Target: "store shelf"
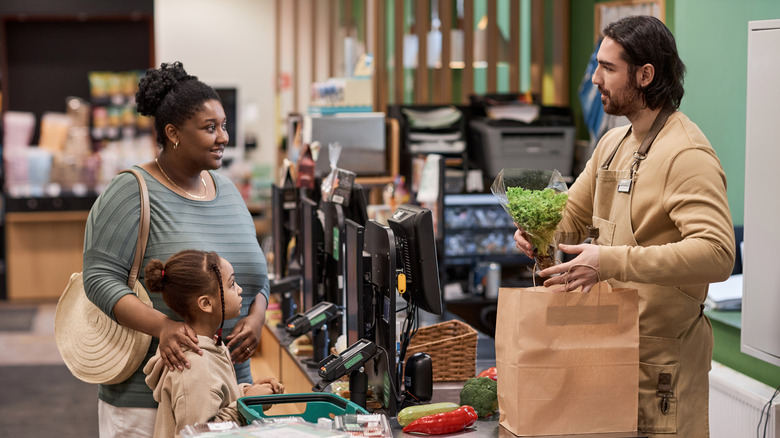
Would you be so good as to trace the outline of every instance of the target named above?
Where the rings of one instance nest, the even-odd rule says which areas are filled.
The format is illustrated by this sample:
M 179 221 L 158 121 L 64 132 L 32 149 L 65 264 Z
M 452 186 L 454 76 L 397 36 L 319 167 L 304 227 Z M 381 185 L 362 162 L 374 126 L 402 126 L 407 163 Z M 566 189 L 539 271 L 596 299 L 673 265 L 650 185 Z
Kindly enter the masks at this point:
M 74 196 L 45 197 L 24 197 L 20 198 L 6 197 L 5 202 L 5 211 L 9 213 L 14 212 L 27 212 L 80 211 L 89 211 L 97 198 L 97 195 L 79 196 Z
M 515 227 L 511 219 L 492 194 L 459 194 L 445 196 L 443 208 L 444 232 L 444 259 L 448 265 L 474 265 L 478 263 L 488 261 L 502 263 L 517 263 L 525 257 L 516 250 L 513 238 Z
M 82 257 L 84 236 L 88 211 L 40 211 L 10 212 L 6 213 L 6 254 L 13 255 L 6 260 L 7 274 L 7 299 L 12 300 L 56 300 L 60 295 L 71 274 L 82 270 Z

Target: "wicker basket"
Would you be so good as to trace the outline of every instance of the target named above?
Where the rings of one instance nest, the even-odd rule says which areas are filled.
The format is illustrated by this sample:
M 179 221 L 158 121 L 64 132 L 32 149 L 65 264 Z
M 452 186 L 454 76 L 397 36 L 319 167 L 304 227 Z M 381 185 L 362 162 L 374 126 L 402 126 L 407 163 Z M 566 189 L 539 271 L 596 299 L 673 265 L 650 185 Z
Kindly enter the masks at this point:
M 420 328 L 412 338 L 406 354 L 407 359 L 417 352 L 425 352 L 432 358 L 433 382 L 450 381 L 463 381 L 475 376 L 476 365 L 477 331 L 467 324 L 457 320 L 451 320 Z

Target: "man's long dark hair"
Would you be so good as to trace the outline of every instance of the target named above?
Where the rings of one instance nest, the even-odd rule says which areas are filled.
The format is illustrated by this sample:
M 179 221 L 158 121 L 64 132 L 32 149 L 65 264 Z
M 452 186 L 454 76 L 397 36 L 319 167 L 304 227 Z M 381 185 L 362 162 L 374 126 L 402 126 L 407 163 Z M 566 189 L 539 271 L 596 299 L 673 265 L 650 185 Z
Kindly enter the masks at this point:
M 633 79 L 637 68 L 647 64 L 653 65 L 655 70 L 654 80 L 647 86 L 639 89 L 646 105 L 651 109 L 656 109 L 667 105 L 677 110 L 684 94 L 684 83 L 685 66 L 679 56 L 674 37 L 667 27 L 657 18 L 650 16 L 630 16 L 609 24 L 603 29 L 603 34 L 622 46 L 624 54 L 623 58 L 629 65 L 629 74 Z

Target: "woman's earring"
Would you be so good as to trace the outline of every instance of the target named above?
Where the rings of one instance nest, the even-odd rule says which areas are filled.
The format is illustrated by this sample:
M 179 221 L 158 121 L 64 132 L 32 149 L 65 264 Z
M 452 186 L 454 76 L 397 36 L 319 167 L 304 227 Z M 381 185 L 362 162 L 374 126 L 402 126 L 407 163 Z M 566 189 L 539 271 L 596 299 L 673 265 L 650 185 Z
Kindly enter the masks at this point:
M 176 150 L 179 144 L 179 143 L 177 140 L 174 144 L 174 150 Z

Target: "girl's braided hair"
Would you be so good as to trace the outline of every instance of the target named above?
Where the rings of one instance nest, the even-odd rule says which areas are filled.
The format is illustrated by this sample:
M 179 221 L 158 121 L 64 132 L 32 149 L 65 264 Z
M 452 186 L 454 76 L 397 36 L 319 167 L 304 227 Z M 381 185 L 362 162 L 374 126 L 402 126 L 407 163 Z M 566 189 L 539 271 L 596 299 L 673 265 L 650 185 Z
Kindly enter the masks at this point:
M 193 309 L 195 308 L 197 297 L 205 293 L 212 295 L 218 287 L 220 293 L 222 320 L 218 334 L 217 344 L 222 344 L 221 331 L 224 324 L 225 312 L 224 291 L 219 266 L 221 259 L 217 253 L 197 250 L 184 250 L 175 254 L 164 263 L 154 258 L 145 266 L 145 282 L 149 291 L 155 293 L 161 293 L 164 301 L 170 309 L 187 321 L 194 319 Z

